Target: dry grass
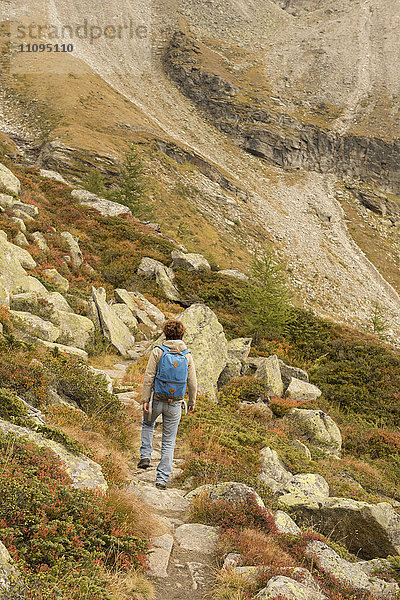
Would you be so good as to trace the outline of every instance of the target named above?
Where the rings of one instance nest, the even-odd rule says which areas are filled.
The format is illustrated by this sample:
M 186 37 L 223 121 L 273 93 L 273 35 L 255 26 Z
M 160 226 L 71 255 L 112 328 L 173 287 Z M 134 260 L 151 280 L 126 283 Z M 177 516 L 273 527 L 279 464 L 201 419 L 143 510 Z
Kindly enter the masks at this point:
M 104 573 L 104 578 L 108 585 L 107 587 L 111 592 L 115 600 L 155 600 L 155 592 L 152 583 L 149 581 L 141 574 L 133 572 L 134 573 L 118 573 L 116 574 Z
M 216 577 L 216 587 L 206 596 L 212 600 L 245 600 L 249 597 L 247 592 L 251 586 L 240 576 L 229 570 L 221 570 Z
M 117 354 L 103 353 L 96 356 L 90 357 L 88 363 L 91 366 L 97 369 L 103 369 L 105 368 L 112 369 L 116 363 L 121 363 L 121 356 Z
M 122 518 L 139 537 L 151 538 L 164 532 L 162 525 L 158 521 L 152 511 L 151 507 L 140 500 L 133 492 L 128 489 L 122 489 L 116 486 L 112 486 L 107 493 L 107 503 L 110 508 Z
M 270 566 L 271 565 L 282 567 L 295 566 L 295 561 L 289 554 L 282 550 L 273 535 L 264 533 L 258 530 L 247 528 L 240 533 L 239 540 L 239 552 L 242 556 L 245 564 Z
M 148 360 L 148 356 L 146 355 L 141 357 L 138 361 L 134 362 L 130 368 L 127 371 L 122 381 L 123 385 L 130 386 L 141 395 L 143 379 L 147 364 Z

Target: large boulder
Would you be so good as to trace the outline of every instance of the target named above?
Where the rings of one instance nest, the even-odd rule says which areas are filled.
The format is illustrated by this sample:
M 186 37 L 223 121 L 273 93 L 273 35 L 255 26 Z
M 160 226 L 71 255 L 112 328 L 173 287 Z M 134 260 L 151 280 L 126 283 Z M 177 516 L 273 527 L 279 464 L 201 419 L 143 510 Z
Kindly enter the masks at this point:
M 366 560 L 374 558 L 400 554 L 400 517 L 389 503 L 369 504 L 365 502 L 344 498 L 324 498 L 319 502 L 315 502 L 311 498 L 305 499 L 303 505 L 292 506 L 293 510 L 303 522 L 309 524 L 322 533 L 344 543 L 351 552 Z
M 182 300 L 180 293 L 172 282 L 171 278 L 168 274 L 168 270 L 164 267 L 157 270 L 155 275 L 157 285 L 161 288 L 166 298 L 172 302 L 180 303 Z
M 228 359 L 227 363 L 220 376 L 218 380 L 218 384 L 217 385 L 218 389 L 227 384 L 231 381 L 231 379 L 240 377 L 242 373 L 243 365 L 241 361 L 237 358 L 228 355 Z
M 30 279 L 34 280 L 39 285 L 36 287 L 44 290 L 44 295 L 47 295 L 47 290 L 42 286 L 38 280 L 29 277 L 21 264 L 21 260 L 24 255 L 24 262 L 29 260 L 28 255 L 33 261 L 28 252 L 17 246 L 7 241 L 7 237 L 2 231 L 0 237 L 0 288 L 1 286 L 0 299 L 1 303 L 8 306 L 10 302 L 10 295 L 23 292 L 36 291 L 30 289 Z
M 285 512 L 279 509 L 274 515 L 274 522 L 278 533 L 284 534 L 299 535 L 301 534 L 301 530 L 290 516 Z
M 71 191 L 71 196 L 79 201 L 83 205 L 96 210 L 104 216 L 117 216 L 121 214 L 132 214 L 131 209 L 125 205 L 99 197 L 93 193 L 86 190 L 75 189 Z
M 60 329 L 62 340 L 65 344 L 84 349 L 93 337 L 95 329 L 93 322 L 89 318 L 79 315 L 62 311 L 55 309 L 50 318 L 52 322 Z
M 318 590 L 314 586 L 306 585 L 286 576 L 279 575 L 269 579 L 267 586 L 260 591 L 255 597 L 259 600 L 276 600 L 278 597 L 286 600 L 327 600 L 327 597 Z
M 179 526 L 175 531 L 175 538 L 181 548 L 193 552 L 198 552 L 202 554 L 214 554 L 216 550 L 216 546 L 218 539 L 218 531 L 216 527 L 206 525 L 197 523 L 188 523 Z
M 18 196 L 21 190 L 21 186 L 20 182 L 16 176 L 4 165 L 0 162 L 0 192 L 6 192 Z
M 249 496 L 254 497 L 255 501 L 261 508 L 265 507 L 264 503 L 261 498 L 253 488 L 242 483 L 234 482 L 225 482 L 216 485 L 208 484 L 201 486 L 190 492 L 185 496 L 187 500 L 191 500 L 199 495 L 203 493 L 207 493 L 210 501 L 215 502 L 221 500 L 234 503 L 245 501 Z
M 31 270 L 37 266 L 36 263 L 28 251 L 18 246 L 11 244 L 13 246 L 12 251 L 13 249 L 14 254 L 24 269 Z
M 64 297 L 58 292 L 51 292 L 47 294 L 46 301 L 52 306 L 54 310 L 62 311 L 68 313 L 72 313 L 74 312 Z
M 10 308 L 15 311 L 32 312 L 34 313 L 38 307 L 38 298 L 36 292 L 32 292 L 28 293 L 24 293 L 18 294 L 13 295 L 10 299 Z
M 131 293 L 124 289 L 116 289 L 114 293 L 117 300 L 127 305 L 130 310 L 138 321 L 144 325 L 149 329 L 155 331 L 157 328 L 156 324 L 150 319 L 145 309 L 140 308 L 135 298 L 131 294 Z
M 299 380 L 307 382 L 309 381 L 309 377 L 307 372 L 297 367 L 290 366 L 286 364 L 279 358 L 279 364 L 282 378 L 285 388 L 287 388 L 290 382 L 293 377 Z
M 92 286 L 92 299 L 97 310 L 98 317 L 103 334 L 120 353 L 124 356 L 129 356 L 128 352 L 134 345 L 135 341 L 133 335 L 127 327 L 113 310 L 106 302 L 106 291 L 102 288 L 96 289 Z
M 4 420 L 0 420 L 0 431 L 6 434 L 11 433 L 17 437 L 22 437 L 27 438 L 36 444 L 40 448 L 44 447 L 53 451 L 60 459 L 64 466 L 66 472 L 71 479 L 73 487 L 80 489 L 98 489 L 102 491 L 106 491 L 108 487 L 100 466 L 89 458 L 79 453 L 74 454 L 61 444 L 52 440 L 46 438 L 39 433 L 27 428 L 18 426 Z
M 6 547 L 0 542 L 0 600 L 22 600 L 25 596 L 25 586 L 20 573 L 16 568 L 12 559 Z
M 195 363 L 198 382 L 198 388 L 201 393 L 207 394 L 212 401 L 216 401 L 217 383 L 220 375 L 228 362 L 227 341 L 223 329 L 216 316 L 210 308 L 203 304 L 194 304 L 185 310 L 179 318 L 187 329 L 183 339 L 191 351 Z
M 236 338 L 228 342 L 228 352 L 229 356 L 236 358 L 243 362 L 244 362 L 248 359 L 251 347 L 252 338 Z
M 322 392 L 319 388 L 313 385 L 308 382 L 292 377 L 288 386 L 285 393 L 285 397 L 286 397 L 299 402 L 304 402 L 313 401 L 320 397 Z
M 375 598 L 382 600 L 394 600 L 397 596 L 400 590 L 399 586 L 394 582 L 390 582 L 366 574 L 360 567 L 358 563 L 352 563 L 342 558 L 331 548 L 326 544 L 320 541 L 315 540 L 308 543 L 306 550 L 306 554 L 320 570 L 345 586 L 350 586 L 358 594 L 371 594 Z
M 34 342 L 36 337 L 45 341 L 54 342 L 58 339 L 61 333 L 61 330 L 49 321 L 45 321 L 38 316 L 27 312 L 10 310 L 11 318 L 14 326 L 14 330 L 17 338 L 29 342 Z
M 279 490 L 287 483 L 291 480 L 293 476 L 291 472 L 287 470 L 284 464 L 278 455 L 276 451 L 268 447 L 264 447 L 261 451 L 261 456 L 262 462 L 261 464 L 262 470 L 258 478 L 259 480 L 268 485 L 268 486 L 273 492 L 277 492 Z
M 174 250 L 171 254 L 172 260 L 172 267 L 176 269 L 182 269 L 192 271 L 207 271 L 211 270 L 210 265 L 203 255 L 199 254 L 191 253 L 184 253 L 178 250 Z
M 302 506 L 307 503 L 310 506 L 321 507 L 326 499 L 329 497 L 329 486 L 325 479 L 320 474 L 314 474 L 309 473 L 305 474 L 295 474 L 279 491 L 280 495 L 278 500 L 287 508 L 292 509 L 297 506 Z
M 260 362 L 255 373 L 255 377 L 265 382 L 271 395 L 281 397 L 283 393 L 284 388 L 281 376 L 278 358 L 275 354 L 267 358 L 263 358 Z
M 62 354 L 72 355 L 84 361 L 88 361 L 88 353 L 82 349 L 70 346 L 65 345 L 58 343 L 50 342 L 37 338 L 35 341 L 36 344 L 45 348 L 49 350 L 56 350 Z
M 294 408 L 285 416 L 289 421 L 293 422 L 299 434 L 303 436 L 309 442 L 323 451 L 338 457 L 340 455 L 342 444 L 342 437 L 339 428 L 330 416 L 320 410 L 310 410 Z
M 136 303 L 140 310 L 144 310 L 151 319 L 158 325 L 162 325 L 166 319 L 164 314 L 153 304 L 143 295 L 139 292 L 134 291 L 130 291 L 129 293 L 131 297 Z
M 49 179 L 68 185 L 68 182 L 63 178 L 61 174 L 52 170 L 42 169 L 40 169 L 40 176 Z
M 113 310 L 133 334 L 137 333 L 138 326 L 138 322 L 132 312 L 126 304 L 121 304 L 117 303 L 112 305 Z
M 80 268 L 83 262 L 83 256 L 79 246 L 78 239 L 69 232 L 62 232 L 61 235 L 64 239 L 68 247 L 72 262 L 73 266 L 78 269 Z
M 172 269 L 166 266 L 161 262 L 156 260 L 149 257 L 143 257 L 141 261 L 137 270 L 137 274 L 147 278 L 154 279 L 156 278 L 156 275 L 159 270 L 164 270 L 171 282 L 174 280 L 174 273 Z

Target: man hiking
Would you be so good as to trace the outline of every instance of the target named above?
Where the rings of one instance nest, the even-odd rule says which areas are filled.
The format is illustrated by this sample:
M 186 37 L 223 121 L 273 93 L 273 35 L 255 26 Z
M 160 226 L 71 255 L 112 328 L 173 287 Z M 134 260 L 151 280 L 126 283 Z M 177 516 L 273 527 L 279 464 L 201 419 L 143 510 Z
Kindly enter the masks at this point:
M 143 410 L 143 418 L 141 438 L 140 459 L 138 463 L 138 468 L 147 469 L 150 465 L 152 450 L 152 442 L 156 418 L 162 413 L 162 436 L 161 459 L 157 467 L 156 484 L 157 489 L 166 489 L 168 479 L 172 471 L 172 466 L 176 436 L 181 417 L 182 403 L 187 385 L 189 398 L 188 405 L 188 411 L 193 413 L 197 394 L 197 378 L 193 358 L 182 339 L 185 332 L 184 325 L 178 320 L 167 320 L 163 327 L 163 332 L 167 340 L 153 349 L 149 359 L 144 377 L 142 396 Z

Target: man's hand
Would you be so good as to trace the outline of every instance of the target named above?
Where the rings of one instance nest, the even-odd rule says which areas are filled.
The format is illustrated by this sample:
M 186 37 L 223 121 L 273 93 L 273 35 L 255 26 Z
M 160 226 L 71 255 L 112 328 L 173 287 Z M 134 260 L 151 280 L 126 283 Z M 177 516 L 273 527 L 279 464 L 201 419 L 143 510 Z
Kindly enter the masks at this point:
M 147 414 L 148 414 L 150 409 L 149 404 L 149 402 L 145 402 L 144 404 L 143 402 L 143 411 Z
M 188 413 L 194 413 L 195 407 L 194 405 L 190 405 L 189 407 L 188 405 Z

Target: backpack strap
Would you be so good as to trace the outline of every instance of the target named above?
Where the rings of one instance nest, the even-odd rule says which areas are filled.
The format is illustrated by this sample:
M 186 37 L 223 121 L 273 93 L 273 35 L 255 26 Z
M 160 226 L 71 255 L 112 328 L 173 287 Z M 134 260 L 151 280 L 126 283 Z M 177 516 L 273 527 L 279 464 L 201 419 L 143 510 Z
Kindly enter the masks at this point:
M 184 356 L 185 356 L 190 353 L 191 353 L 191 351 L 187 349 L 181 351 L 173 350 L 170 348 L 166 346 L 162 345 L 157 345 L 153 348 L 158 348 L 162 350 L 164 352 L 162 353 L 169 352 L 175 353 L 177 354 L 181 354 Z

